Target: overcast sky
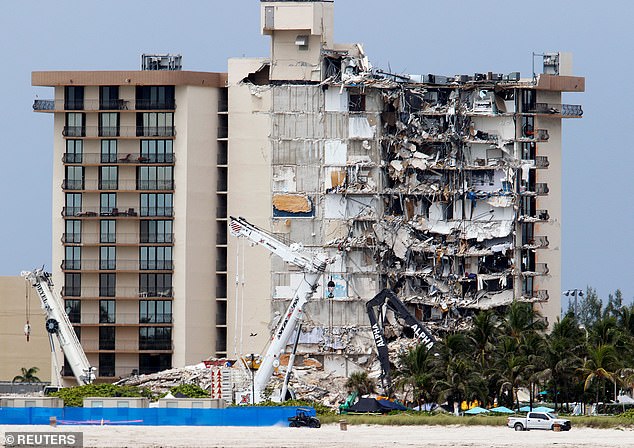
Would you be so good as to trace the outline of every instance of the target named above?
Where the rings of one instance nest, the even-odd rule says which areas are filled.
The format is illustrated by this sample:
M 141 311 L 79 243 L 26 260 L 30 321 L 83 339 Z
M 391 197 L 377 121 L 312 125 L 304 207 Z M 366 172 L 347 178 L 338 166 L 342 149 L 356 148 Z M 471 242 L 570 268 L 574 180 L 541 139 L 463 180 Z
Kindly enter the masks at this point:
M 634 123 L 634 65 L 633 3 L 629 1 L 592 1 L 534 0 L 529 3 L 487 0 L 469 1 L 339 0 L 335 2 L 335 41 L 340 42 L 361 42 L 373 65 L 393 72 L 449 74 L 520 71 L 523 77 L 531 75 L 531 52 L 566 51 L 574 52 L 574 74 L 586 77 L 586 93 L 565 94 L 564 103 L 583 104 L 584 118 L 565 120 L 563 154 L 563 212 L 562 229 L 563 289 L 595 287 L 603 298 L 619 287 L 629 302 L 634 295 L 634 175 L 634 148 L 630 140 Z M 226 71 L 227 57 L 268 56 L 269 38 L 260 34 L 259 24 L 260 4 L 255 0 L 199 0 L 191 1 L 143 0 L 73 1 L 16 0 L 4 3 L 0 21 L 0 37 L 3 56 L 0 89 L 0 133 L 2 141 L 0 232 L 0 275 L 19 275 L 19 271 L 41 265 L 51 266 L 51 208 L 52 174 L 53 115 L 32 112 L 33 98 L 47 99 L 53 97 L 53 88 L 36 88 L 29 84 L 32 70 L 139 70 L 141 53 L 182 53 L 184 70 Z

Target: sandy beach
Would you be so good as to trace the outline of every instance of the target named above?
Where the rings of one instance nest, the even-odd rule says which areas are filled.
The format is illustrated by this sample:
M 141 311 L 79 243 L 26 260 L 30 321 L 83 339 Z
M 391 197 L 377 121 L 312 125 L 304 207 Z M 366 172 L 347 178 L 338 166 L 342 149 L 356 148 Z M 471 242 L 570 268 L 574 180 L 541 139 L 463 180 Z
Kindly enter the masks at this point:
M 505 427 L 467 426 L 406 426 L 402 427 L 370 425 L 349 426 L 347 431 L 341 431 L 338 425 L 330 424 L 318 429 L 278 427 L 167 427 L 147 426 L 143 427 L 123 426 L 59 426 L 55 428 L 44 426 L 0 425 L 0 438 L 4 447 L 6 431 L 79 431 L 84 433 L 84 447 L 285 447 L 333 447 L 358 448 L 381 447 L 516 447 L 634 447 L 634 430 L 574 428 L 568 432 L 537 431 L 517 432 Z

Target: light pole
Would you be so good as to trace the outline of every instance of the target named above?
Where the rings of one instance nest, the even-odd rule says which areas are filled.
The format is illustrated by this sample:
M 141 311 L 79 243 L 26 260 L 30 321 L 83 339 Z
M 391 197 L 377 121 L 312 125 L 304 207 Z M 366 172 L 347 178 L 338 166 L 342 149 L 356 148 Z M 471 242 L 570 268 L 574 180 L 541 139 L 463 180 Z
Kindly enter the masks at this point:
M 579 289 L 574 289 L 570 290 L 567 290 L 563 292 L 563 296 L 564 295 L 568 297 L 573 296 L 574 298 L 574 310 L 575 320 L 578 320 L 578 308 L 577 297 L 582 297 L 582 299 L 584 295 L 583 290 Z

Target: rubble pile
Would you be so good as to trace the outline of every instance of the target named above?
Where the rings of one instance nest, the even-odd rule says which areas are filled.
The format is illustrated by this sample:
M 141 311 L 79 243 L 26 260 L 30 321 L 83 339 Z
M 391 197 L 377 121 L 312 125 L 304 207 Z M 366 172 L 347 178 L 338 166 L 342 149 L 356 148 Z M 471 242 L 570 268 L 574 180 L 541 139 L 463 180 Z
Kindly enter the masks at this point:
M 168 392 L 170 388 L 184 384 L 193 384 L 197 385 L 203 389 L 209 390 L 211 386 L 211 379 L 209 370 L 202 363 L 197 365 L 180 368 L 174 368 L 150 374 L 133 375 L 118 381 L 113 384 L 119 385 L 145 387 L 149 388 L 152 392 L 159 394 Z

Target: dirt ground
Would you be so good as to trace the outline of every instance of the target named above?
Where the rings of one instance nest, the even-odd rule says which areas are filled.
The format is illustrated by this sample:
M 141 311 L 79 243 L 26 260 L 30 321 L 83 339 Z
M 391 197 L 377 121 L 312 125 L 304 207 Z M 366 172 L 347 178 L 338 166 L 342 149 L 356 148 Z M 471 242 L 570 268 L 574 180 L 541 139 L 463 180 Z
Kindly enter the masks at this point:
M 144 426 L 60 426 L 53 428 L 46 426 L 16 426 L 0 425 L 0 440 L 4 447 L 6 431 L 79 431 L 84 433 L 84 447 L 250 447 L 343 447 L 347 448 L 394 447 L 520 447 L 540 448 L 545 447 L 634 447 L 634 429 L 600 429 L 574 428 L 568 432 L 537 431 L 517 432 L 505 427 L 469 426 L 406 426 L 402 427 L 369 425 L 349 426 L 347 431 L 342 431 L 339 426 L 330 424 L 318 429 L 278 427 L 222 427 Z

